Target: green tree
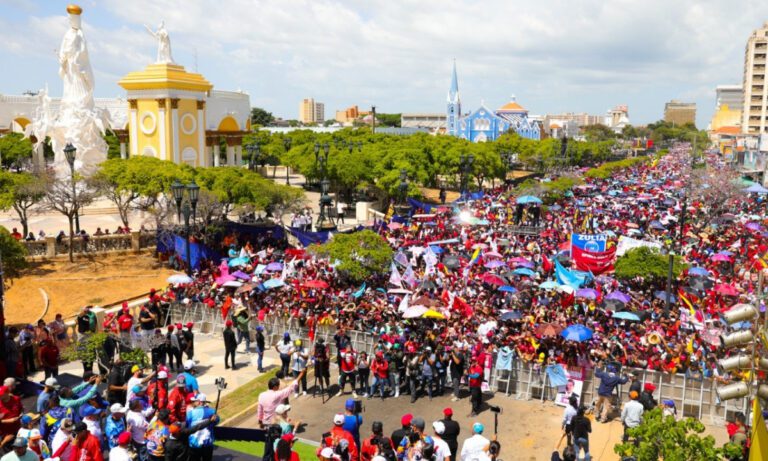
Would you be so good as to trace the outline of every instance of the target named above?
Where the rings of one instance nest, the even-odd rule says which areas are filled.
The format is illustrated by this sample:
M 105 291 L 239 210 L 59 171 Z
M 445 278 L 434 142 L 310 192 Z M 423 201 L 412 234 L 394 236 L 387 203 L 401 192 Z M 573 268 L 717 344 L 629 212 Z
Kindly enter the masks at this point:
M 374 275 L 385 271 L 391 262 L 393 251 L 387 242 L 375 232 L 368 230 L 365 230 L 350 234 L 336 234 L 329 241 L 322 245 L 314 245 L 310 247 L 310 252 L 327 258 L 331 261 L 339 260 L 337 270 L 353 282 L 362 282 Z
M 661 254 L 658 250 L 648 247 L 638 247 L 628 251 L 617 259 L 615 267 L 615 274 L 618 279 L 629 279 L 637 277 L 664 279 L 667 277 L 669 264 L 669 256 Z M 673 277 L 678 277 L 686 267 L 680 256 L 675 256 L 673 262 Z
M 667 461 L 697 461 L 704 460 L 713 461 L 731 459 L 736 459 L 739 455 L 740 450 L 732 444 L 727 444 L 722 447 L 716 447 L 714 437 L 710 435 L 702 437 L 705 427 L 699 420 L 692 418 L 685 418 L 679 421 L 671 416 L 664 417 L 661 408 L 657 407 L 649 412 L 645 412 L 640 426 L 628 430 L 629 436 L 639 440 L 639 444 L 629 443 L 619 443 L 614 446 L 614 452 L 621 456 L 634 456 L 639 461 L 656 461 L 660 459 Z
M 613 130 L 602 124 L 595 124 L 591 125 L 587 125 L 581 128 L 581 130 L 585 137 L 588 142 L 596 142 L 608 140 L 616 139 L 617 135 Z
M 22 233 L 25 237 L 29 231 L 28 227 L 30 211 L 33 206 L 41 202 L 45 196 L 47 182 L 45 177 L 37 176 L 26 172 L 14 173 L 6 171 L 0 171 L 0 210 L 7 210 L 13 208 L 19 217 L 20 222 L 22 226 Z
M 27 263 L 26 258 L 27 254 L 26 247 L 14 238 L 6 228 L 0 226 L 0 255 L 2 258 L 2 267 L 6 278 L 11 279 L 18 277 L 23 269 L 27 267 Z
M 381 125 L 381 126 L 392 127 L 401 127 L 401 114 L 399 113 L 394 114 L 376 113 L 377 123 Z
M 117 158 L 121 158 L 120 151 L 120 143 L 118 137 L 110 129 L 102 136 L 107 144 L 108 148 L 107 158 L 110 159 Z
M 271 112 L 269 112 L 262 108 L 258 107 L 253 107 L 251 110 L 251 124 L 257 126 L 267 126 L 274 122 L 275 118 Z
M 33 147 L 31 141 L 19 133 L 10 133 L 0 137 L 0 159 L 2 166 L 7 168 L 16 167 L 18 168 L 24 160 L 31 158 L 33 151 Z

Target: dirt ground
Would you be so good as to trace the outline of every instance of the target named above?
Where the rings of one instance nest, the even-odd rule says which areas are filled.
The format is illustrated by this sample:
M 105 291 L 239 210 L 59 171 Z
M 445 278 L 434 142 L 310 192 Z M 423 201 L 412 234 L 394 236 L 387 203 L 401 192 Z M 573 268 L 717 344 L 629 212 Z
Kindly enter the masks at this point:
M 44 317 L 46 321 L 54 320 L 56 313 L 62 313 L 66 319 L 74 316 L 81 307 L 87 304 L 103 306 L 125 299 L 132 298 L 147 292 L 152 288 L 165 288 L 167 277 L 174 272 L 160 264 L 149 252 L 140 254 L 104 255 L 87 256 L 79 258 L 73 264 L 64 258 L 40 262 L 32 262 L 22 277 L 14 280 L 6 293 L 5 315 L 7 324 L 24 323 L 34 323 L 42 316 L 45 309 L 45 301 L 39 289 L 45 290 L 50 301 L 50 306 Z

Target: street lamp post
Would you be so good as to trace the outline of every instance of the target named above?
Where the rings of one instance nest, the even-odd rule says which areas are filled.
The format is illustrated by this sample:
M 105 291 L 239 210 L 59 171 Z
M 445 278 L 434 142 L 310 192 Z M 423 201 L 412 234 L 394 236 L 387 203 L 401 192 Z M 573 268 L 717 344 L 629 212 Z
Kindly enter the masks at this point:
M 188 202 L 185 202 L 182 208 L 182 213 L 184 217 L 185 237 L 185 245 L 186 263 L 187 275 L 191 275 L 192 270 L 191 261 L 191 245 L 190 240 L 191 236 L 190 227 L 190 219 L 192 212 Z
M 249 161 L 248 166 L 249 170 L 254 171 L 255 167 L 259 160 L 261 156 L 260 145 L 256 142 L 249 144 L 246 148 L 249 154 Z
M 321 189 L 321 196 L 319 202 L 320 208 L 320 212 L 317 223 L 318 230 L 332 230 L 336 227 L 331 217 L 330 210 L 332 204 L 332 200 L 329 194 L 330 186 L 330 182 L 327 178 L 327 167 L 330 150 L 330 145 L 326 142 L 321 146 L 316 144 L 316 150 L 319 162 L 319 168 L 321 179 L 320 183 Z
M 75 178 L 75 170 L 76 148 L 71 143 L 67 143 L 64 149 L 64 153 L 67 161 L 70 167 L 71 175 L 70 179 L 71 184 L 73 205 L 74 211 L 75 227 L 76 233 L 80 234 L 79 219 L 79 207 L 77 203 L 77 196 Z
M 286 136 L 283 140 L 286 155 L 288 153 L 291 147 L 292 142 L 292 138 Z M 288 168 L 287 162 L 287 158 L 285 162 L 284 163 L 283 161 L 286 172 L 286 185 L 290 185 L 289 166 Z
M 200 188 L 194 180 L 186 186 L 177 179 L 176 179 L 171 187 L 173 197 L 176 204 L 178 222 L 181 224 L 183 215 L 185 242 L 186 261 L 187 265 L 186 271 L 188 275 L 192 274 L 190 241 L 191 237 L 191 227 L 194 223 L 196 218 L 196 210 L 199 198 L 199 192 Z M 188 200 L 184 201 L 185 195 L 185 189 Z
M 407 170 L 401 168 L 400 173 L 400 181 L 399 188 L 401 204 L 405 204 L 407 196 L 408 189 L 407 174 Z

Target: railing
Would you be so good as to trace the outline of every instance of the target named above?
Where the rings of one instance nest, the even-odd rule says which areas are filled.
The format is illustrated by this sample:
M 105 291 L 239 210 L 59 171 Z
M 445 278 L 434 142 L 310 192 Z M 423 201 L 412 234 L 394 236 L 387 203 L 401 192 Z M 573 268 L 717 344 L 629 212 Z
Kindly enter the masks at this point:
M 156 247 L 156 232 L 131 232 L 131 234 L 122 234 L 99 236 L 90 236 L 86 243 L 80 237 L 73 238 L 73 253 L 101 253 L 117 251 L 138 251 L 142 249 L 152 248 Z M 33 257 L 53 257 L 68 254 L 69 250 L 69 238 L 65 237 L 58 244 L 55 237 L 46 237 L 44 240 L 20 242 L 27 248 L 28 256 Z
M 514 234 L 527 235 L 538 235 L 544 228 L 541 226 L 509 226 L 510 232 Z

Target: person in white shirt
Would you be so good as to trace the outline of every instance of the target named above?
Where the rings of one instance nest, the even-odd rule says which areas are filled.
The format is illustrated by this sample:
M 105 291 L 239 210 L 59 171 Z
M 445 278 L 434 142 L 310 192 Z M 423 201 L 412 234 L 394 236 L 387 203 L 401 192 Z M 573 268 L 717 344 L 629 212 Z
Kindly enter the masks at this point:
M 139 459 L 146 459 L 145 433 L 149 424 L 147 418 L 143 413 L 142 401 L 138 400 L 134 400 L 130 402 L 130 409 L 126 414 L 126 422 L 128 430 L 131 434 L 132 444 L 137 453 L 139 453 Z
M 626 443 L 629 437 L 626 430 L 639 426 L 642 421 L 642 416 L 644 411 L 644 407 L 638 400 L 638 395 L 637 391 L 629 391 L 630 400 L 624 406 L 621 416 L 621 420 L 624 426 L 623 442 Z
M 483 436 L 484 425 L 476 421 L 473 425 L 473 435 L 464 441 L 461 451 L 461 461 L 489 461 L 488 451 L 490 444 L 490 440 Z
M 117 437 L 118 444 L 109 451 L 109 461 L 134 461 L 133 455 L 130 447 L 132 438 L 131 433 L 126 431 L 119 434 L 118 439 Z
M 54 436 L 51 443 L 51 449 L 52 457 L 57 457 L 62 460 L 67 460 L 71 458 L 72 450 L 72 431 L 74 427 L 74 424 L 72 420 L 68 418 L 64 418 Z
M 155 374 L 153 371 L 149 376 L 143 376 L 143 372 L 142 368 L 138 365 L 134 365 L 131 369 L 132 377 L 128 379 L 126 385 L 127 393 L 125 405 L 128 407 L 135 394 L 133 390 L 136 385 L 140 387 L 148 383 Z
M 435 435 L 432 437 L 435 448 L 435 461 L 451 461 L 452 454 L 446 441 L 441 438 L 445 430 L 445 424 L 441 421 L 436 421 L 432 424 Z

